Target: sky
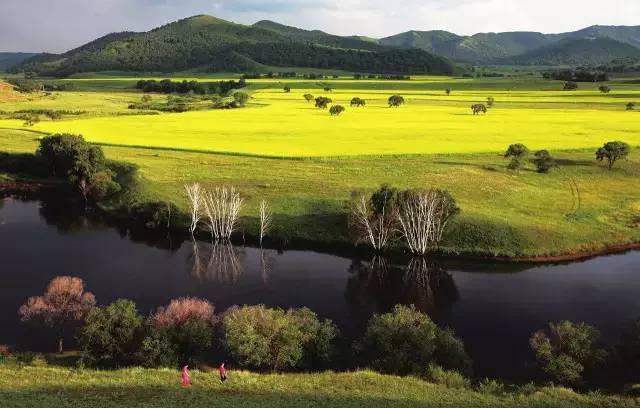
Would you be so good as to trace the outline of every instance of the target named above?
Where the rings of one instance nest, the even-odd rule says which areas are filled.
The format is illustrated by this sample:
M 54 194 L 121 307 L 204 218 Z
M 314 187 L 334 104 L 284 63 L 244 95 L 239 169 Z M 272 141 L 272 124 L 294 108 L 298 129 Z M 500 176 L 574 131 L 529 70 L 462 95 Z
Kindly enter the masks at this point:
M 266 19 L 307 29 L 319 29 L 337 35 L 365 35 L 379 38 L 410 30 L 427 30 L 440 29 L 466 35 L 482 32 L 519 31 L 538 31 L 548 33 L 572 31 L 592 25 L 640 25 L 640 0 L 390 0 L 144 0 L 0 0 L 0 51 L 51 52 L 63 52 L 111 32 L 122 31 L 144 31 L 178 19 L 198 14 L 208 14 L 239 23 L 249 24 Z

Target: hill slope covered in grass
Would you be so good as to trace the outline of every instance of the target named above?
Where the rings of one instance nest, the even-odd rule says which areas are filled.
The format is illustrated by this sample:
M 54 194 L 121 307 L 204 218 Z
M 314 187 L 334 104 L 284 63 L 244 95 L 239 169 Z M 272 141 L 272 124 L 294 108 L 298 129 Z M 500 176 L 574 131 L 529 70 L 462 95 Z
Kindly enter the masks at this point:
M 64 76 L 81 72 L 108 71 L 150 71 L 173 72 L 191 70 L 210 72 L 252 72 L 264 66 L 338 69 L 369 72 L 451 74 L 455 67 L 447 60 L 422 50 L 385 48 L 370 42 L 333 36 L 318 32 L 310 32 L 270 23 L 265 23 L 249 26 L 234 23 L 206 15 L 200 15 L 174 22 L 144 33 L 118 33 L 109 35 L 61 55 L 37 56 L 16 67 L 15 71 L 34 71 L 40 74 Z
M 191 408 L 208 407 L 258 407 L 262 408 L 277 407 L 443 407 L 548 407 L 637 407 L 635 400 L 598 394 L 581 395 L 564 388 L 525 388 L 506 393 L 479 392 L 469 388 L 450 388 L 416 379 L 387 376 L 371 372 L 302 374 L 259 374 L 232 370 L 226 383 L 221 385 L 215 372 L 192 371 L 193 386 L 186 388 L 180 386 L 180 374 L 177 370 L 137 368 L 113 371 L 84 370 L 61 368 L 0 366 L 0 396 L 3 406 L 9 408 L 37 407 L 42 408 L 54 408 L 92 406 L 104 408 L 123 407 L 164 407 L 187 406 Z

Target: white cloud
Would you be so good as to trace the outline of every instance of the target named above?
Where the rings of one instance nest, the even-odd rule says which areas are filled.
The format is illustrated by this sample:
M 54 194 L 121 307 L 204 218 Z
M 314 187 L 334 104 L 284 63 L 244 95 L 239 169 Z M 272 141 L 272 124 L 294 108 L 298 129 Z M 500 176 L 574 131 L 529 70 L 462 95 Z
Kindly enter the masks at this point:
M 23 0 L 0 0 L 0 51 L 63 51 L 110 32 L 128 30 L 145 30 L 187 16 L 197 14 L 211 14 L 237 22 L 249 24 L 261 19 L 269 19 L 307 29 L 319 29 L 341 35 L 357 34 L 382 37 L 413 29 L 420 30 L 442 29 L 462 34 L 492 31 L 529 31 L 558 32 L 574 30 L 595 24 L 640 25 L 640 0 L 610 0 L 606 2 L 591 0 L 446 0 L 271 0 Z

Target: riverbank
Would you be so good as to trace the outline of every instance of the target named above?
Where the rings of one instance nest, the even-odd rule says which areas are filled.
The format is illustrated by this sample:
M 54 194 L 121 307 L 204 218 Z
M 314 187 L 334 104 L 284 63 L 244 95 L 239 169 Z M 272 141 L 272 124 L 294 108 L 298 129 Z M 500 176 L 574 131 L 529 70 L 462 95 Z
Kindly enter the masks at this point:
M 258 231 L 258 202 L 265 198 L 274 212 L 274 228 L 269 237 L 286 248 L 297 244 L 347 248 L 353 245 L 347 230 L 346 203 L 354 190 L 373 191 L 385 182 L 399 188 L 415 188 L 434 186 L 448 189 L 456 199 L 462 211 L 450 226 L 442 244 L 443 254 L 504 261 L 539 262 L 559 262 L 579 259 L 637 247 L 640 242 L 640 191 L 636 188 L 640 175 L 640 150 L 634 147 L 629 161 L 620 162 L 611 172 L 596 162 L 591 151 L 552 152 L 561 165 L 545 175 L 526 169 L 516 173 L 507 170 L 505 161 L 496 154 L 320 158 L 303 160 L 273 159 L 142 148 L 103 146 L 107 157 L 136 165 L 139 170 L 135 189 L 125 198 L 130 202 L 151 202 L 172 203 L 185 214 L 187 205 L 184 195 L 184 184 L 198 182 L 205 186 L 234 185 L 246 199 L 239 234 L 249 238 Z M 33 153 L 38 141 L 31 132 L 0 129 L 0 150 L 12 153 Z
M 9 408 L 37 407 L 44 408 L 56 408 L 86 406 L 99 406 L 104 408 L 173 406 L 206 407 L 321 407 L 473 407 L 632 407 L 639 403 L 636 399 L 594 393 L 582 395 L 565 388 L 551 387 L 524 387 L 510 392 L 496 391 L 492 393 L 489 389 L 455 388 L 429 383 L 418 379 L 388 376 L 366 371 L 347 373 L 289 374 L 261 374 L 231 370 L 226 384 L 220 384 L 215 372 L 192 371 L 193 386 L 186 388 L 180 387 L 180 376 L 178 370 L 137 368 L 109 371 L 54 367 L 12 366 L 0 365 L 0 396 L 3 406 Z

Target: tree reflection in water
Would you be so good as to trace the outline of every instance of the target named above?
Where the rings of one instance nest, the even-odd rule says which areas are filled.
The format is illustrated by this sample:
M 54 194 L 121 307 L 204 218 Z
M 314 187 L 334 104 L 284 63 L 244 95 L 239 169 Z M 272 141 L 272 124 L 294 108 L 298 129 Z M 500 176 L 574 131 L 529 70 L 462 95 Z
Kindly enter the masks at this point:
M 275 263 L 275 258 L 268 253 L 268 252 L 261 248 L 260 251 L 260 267 L 262 282 L 266 285 L 268 281 L 269 277 L 273 270 Z
M 437 321 L 445 317 L 449 312 L 452 305 L 458 298 L 458 292 L 451 274 L 444 268 L 436 262 L 426 257 L 414 257 L 406 264 L 395 264 L 380 256 L 375 256 L 368 262 L 354 261 L 351 266 L 350 271 L 353 275 L 347 285 L 347 299 L 354 309 L 368 314 L 389 312 L 396 304 L 414 304 L 417 309 L 426 313 L 433 319 Z
M 192 242 L 193 250 L 191 256 L 192 264 L 191 275 L 201 281 L 207 281 L 223 283 L 236 283 L 242 274 L 242 258 L 244 258 L 244 251 L 236 248 L 228 242 L 208 243 L 201 243 L 194 240 Z

